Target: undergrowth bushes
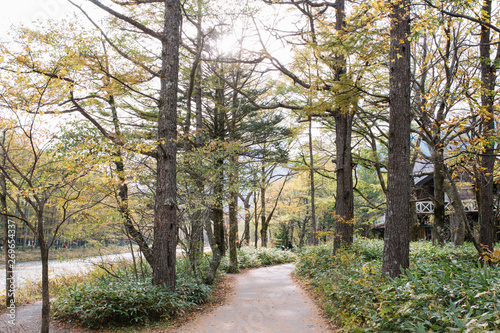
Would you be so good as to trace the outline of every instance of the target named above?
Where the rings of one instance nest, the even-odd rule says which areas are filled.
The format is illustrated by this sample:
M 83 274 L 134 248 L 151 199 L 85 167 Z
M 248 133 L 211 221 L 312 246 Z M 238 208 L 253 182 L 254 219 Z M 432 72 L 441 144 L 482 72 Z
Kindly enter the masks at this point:
M 49 282 L 49 288 L 50 296 L 53 297 L 61 291 L 66 289 L 74 284 L 83 282 L 88 280 L 92 273 L 90 272 L 74 272 L 71 271 L 59 274 L 50 275 Z M 41 299 L 42 295 L 42 286 L 41 279 L 36 279 L 29 278 L 25 279 L 22 279 L 16 290 L 16 304 L 22 304 L 34 301 L 34 300 Z M 0 288 L 0 299 L 5 299 L 5 288 Z M 0 302 L 0 310 L 7 308 L 5 302 Z
M 54 305 L 56 317 L 72 321 L 77 321 L 91 328 L 96 328 L 106 325 L 143 324 L 155 319 L 172 317 L 181 313 L 189 307 L 206 301 L 210 293 L 210 287 L 202 284 L 197 284 L 193 281 L 177 279 L 177 291 L 173 293 L 160 286 L 152 286 L 150 279 L 141 280 L 137 281 L 129 276 L 122 279 L 107 275 L 85 284 L 73 286 L 59 296 Z
M 324 295 L 324 307 L 329 316 L 341 324 L 344 330 L 350 332 L 477 332 L 496 331 L 500 329 L 500 272 L 498 267 L 478 267 L 477 256 L 473 247 L 468 245 L 458 248 L 451 246 L 435 247 L 427 242 L 413 243 L 411 247 L 411 266 L 401 278 L 391 280 L 382 278 L 381 266 L 383 242 L 374 240 L 357 240 L 350 250 L 340 250 L 334 257 L 330 246 L 312 247 L 307 249 L 301 254 L 297 264 L 297 272 L 311 281 L 312 285 Z
M 250 247 L 242 247 L 238 252 L 238 265 L 240 269 L 248 268 L 252 268 L 293 262 L 297 259 L 297 255 L 292 251 L 284 251 L 280 249 L 274 248 L 257 248 L 248 246 Z M 221 269 L 226 272 L 229 267 L 229 261 L 226 256 L 221 263 Z
M 111 273 L 101 271 L 85 282 L 76 284 L 59 293 L 54 303 L 54 317 L 68 321 L 74 321 L 91 328 L 98 328 L 111 325 L 122 326 L 137 324 L 142 325 L 162 318 L 167 319 L 181 314 L 192 306 L 205 302 L 210 296 L 211 287 L 205 284 L 197 283 L 195 279 L 190 277 L 183 268 L 189 267 L 180 258 L 176 284 L 176 292 L 171 292 L 161 286 L 153 286 L 151 282 L 151 269 L 143 266 L 144 277 L 136 275 L 131 264 L 127 262 L 122 262 L 119 268 L 114 267 Z

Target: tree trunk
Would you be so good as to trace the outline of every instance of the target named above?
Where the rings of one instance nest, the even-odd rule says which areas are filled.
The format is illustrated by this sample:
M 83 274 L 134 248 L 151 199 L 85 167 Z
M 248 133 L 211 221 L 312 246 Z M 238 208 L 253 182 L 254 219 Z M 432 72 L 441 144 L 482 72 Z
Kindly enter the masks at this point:
M 304 245 L 304 240 L 308 223 L 309 217 L 306 217 L 303 221 L 301 225 L 299 224 L 300 229 L 299 240 L 299 247 L 301 250 Z
M 264 185 L 262 185 L 261 188 L 261 219 L 261 229 L 260 233 L 261 239 L 261 246 L 263 247 L 267 247 L 267 235 L 266 214 L 266 189 Z M 265 174 L 264 169 L 264 167 L 262 167 L 262 173 Z M 265 180 L 263 176 L 263 177 L 263 184 Z
M 50 305 L 49 284 L 49 280 L 48 273 L 49 269 L 48 265 L 49 255 L 49 249 L 44 246 L 40 245 L 42 265 L 42 318 L 41 333 L 48 333 L 50 324 Z
M 432 242 L 436 245 L 440 245 L 444 243 L 445 214 L 445 210 L 444 171 L 444 155 L 443 149 L 439 147 L 435 147 L 433 154 L 434 176 L 434 194 L 433 198 L 434 204 L 434 220 L 432 232 Z
M 118 209 L 123 219 L 123 224 L 128 237 L 132 238 L 138 245 L 141 251 L 144 255 L 151 268 L 154 264 L 154 258 L 152 250 L 147 243 L 140 231 L 134 226 L 129 207 L 129 194 L 127 180 L 126 181 L 125 165 L 121 146 L 117 147 L 112 153 L 112 155 L 116 170 L 116 175 L 118 179 Z M 121 139 L 122 133 L 114 96 L 111 91 L 107 96 L 111 111 L 114 130 L 117 137 Z M 106 59 L 105 66 L 108 79 L 108 86 L 113 80 L 110 71 L 109 64 Z
M 414 177 L 411 177 L 411 191 L 410 214 L 410 227 L 409 225 L 410 231 L 410 241 L 418 241 L 419 239 L 419 227 L 420 221 L 419 221 L 417 212 L 416 207 L 417 198 L 416 197 L 415 188 Z M 413 170 L 414 166 L 414 163 L 409 167 Z
M 342 113 L 340 111 L 335 115 L 336 123 L 336 147 L 337 151 L 336 168 L 337 185 L 336 194 L 336 201 L 335 206 L 336 218 L 334 238 L 334 252 L 342 246 L 352 244 L 353 240 L 353 236 L 354 224 L 353 225 L 354 209 L 353 182 L 352 177 L 352 158 L 351 145 L 352 123 L 352 115 Z
M 194 147 L 201 147 L 201 141 L 198 146 L 198 141 L 201 131 L 196 130 L 194 145 L 190 137 L 191 131 L 192 105 L 193 99 L 196 107 L 196 126 L 198 123 L 199 99 L 199 95 L 201 71 L 201 67 L 200 63 L 203 43 L 202 38 L 202 5 L 200 0 L 198 0 L 196 13 L 197 21 L 197 26 L 196 49 L 195 58 L 192 65 L 189 77 L 189 83 L 186 95 L 186 112 L 183 131 L 184 141 L 183 139 L 184 150 L 186 154 L 191 153 Z M 188 236 L 187 255 L 191 269 L 197 279 L 197 270 L 196 263 L 199 257 L 203 252 L 203 225 L 201 221 L 203 213 L 201 209 L 196 211 L 191 215 L 190 222 L 190 232 Z M 194 179 L 198 175 L 193 175 Z M 187 160 L 184 163 L 189 164 Z M 185 168 L 189 168 L 188 164 Z
M 237 253 L 238 243 L 237 245 L 238 237 L 238 228 L 237 209 L 238 197 L 236 191 L 231 191 L 230 197 L 229 208 L 229 256 L 231 269 L 234 271 L 238 271 L 238 262 Z
M 335 111 L 336 143 L 336 174 L 337 182 L 335 212 L 336 218 L 334 237 L 334 254 L 341 246 L 352 244 L 354 227 L 353 223 L 354 211 L 354 202 L 352 172 L 352 153 L 351 148 L 352 126 L 352 114 L 349 114 L 349 106 L 337 105 Z M 336 10 L 336 23 L 335 30 L 340 37 L 345 34 L 345 0 L 338 0 Z M 336 57 L 335 74 L 334 72 L 335 81 L 340 82 L 347 71 L 347 66 L 345 56 L 339 53 Z
M 391 277 L 398 277 L 401 273 L 401 269 L 406 269 L 409 265 L 409 226 L 411 173 L 410 162 L 410 126 L 411 122 L 410 101 L 410 86 L 411 82 L 410 63 L 410 44 L 408 38 L 410 34 L 410 4 L 408 0 L 399 0 L 392 5 L 390 37 L 390 108 L 389 131 L 388 164 L 387 203 L 385 229 L 383 263 L 382 268 L 383 272 Z
M 481 155 L 480 188 L 480 194 L 479 217 L 480 222 L 479 237 L 479 243 L 484 247 L 484 251 L 493 251 L 496 239 L 494 217 L 494 181 L 493 176 L 496 157 L 495 152 L 495 136 L 494 93 L 496 77 L 496 63 L 491 61 L 490 50 L 491 52 L 490 29 L 487 25 L 481 25 L 480 53 L 481 65 L 481 105 L 482 123 L 483 129 L 482 133 L 483 137 L 486 141 L 486 147 Z M 484 0 L 482 10 L 483 21 L 490 22 L 492 7 L 492 0 Z
M 469 225 L 463 204 L 458 192 L 456 185 L 449 173 L 450 172 L 446 172 L 446 180 L 444 183 L 446 191 L 451 198 L 455 213 L 456 217 L 462 221 L 461 223 L 465 226 L 465 228 L 469 233 L 471 237 L 473 243 L 480 256 L 482 253 L 482 248 L 475 236 L 473 231 L 469 226 Z
M 153 252 L 148 245 L 141 232 L 135 228 L 130 212 L 129 205 L 128 185 L 126 181 L 122 152 L 119 149 L 114 155 L 114 161 L 119 182 L 118 195 L 118 208 L 121 215 L 122 215 L 124 228 L 130 238 L 132 238 L 138 245 L 146 260 L 152 268 L 154 264 L 154 259 Z
M 215 208 L 212 209 L 212 219 L 214 228 L 214 232 L 215 242 L 222 256 L 226 255 L 225 254 L 226 246 L 225 248 L 224 229 L 223 210 L 221 206 L 220 208 Z M 219 201 L 216 205 L 218 207 L 222 204 Z
M 266 216 L 265 208 L 265 192 L 266 188 L 261 186 L 261 199 L 264 199 L 262 202 L 262 223 L 261 230 L 262 246 L 267 247 L 267 235 L 269 226 L 275 211 L 284 188 L 289 178 L 289 175 L 287 175 L 284 180 L 282 185 L 278 193 L 273 206 L 268 216 Z
M 210 221 L 210 219 L 206 219 L 205 229 L 209 242 L 212 252 L 212 259 L 209 266 L 209 270 L 206 277 L 206 283 L 210 284 L 214 283 L 216 277 L 216 273 L 221 261 L 221 255 L 218 244 L 216 244 L 215 237 L 212 231 L 212 227 Z
M 410 204 L 410 241 L 418 241 L 419 239 L 419 221 L 416 209 L 416 205 L 415 204 L 416 198 L 412 196 L 412 201 Z
M 243 244 L 246 246 L 250 246 L 250 227 L 251 215 L 250 208 L 251 210 L 250 203 L 250 198 L 252 194 L 250 193 L 249 193 L 243 202 L 244 202 L 245 217 L 244 226 Z
M 465 224 L 463 224 L 468 222 L 467 220 L 463 221 L 457 212 L 455 212 L 451 214 L 450 215 L 451 233 L 451 237 L 453 242 L 455 246 L 460 246 L 464 244 L 465 238 Z
M 175 290 L 176 264 L 176 250 L 178 233 L 177 214 L 176 154 L 177 126 L 177 98 L 179 63 L 180 28 L 182 19 L 180 3 L 178 0 L 165 0 L 165 12 L 162 36 L 162 51 L 161 56 L 162 64 L 160 72 L 160 89 L 158 122 L 157 177 L 154 220 L 154 241 L 153 250 L 155 261 L 153 268 L 153 284 L 166 286 L 169 290 Z
M 229 157 L 230 170 L 229 173 L 229 208 L 228 206 L 229 214 L 229 256 L 231 269 L 234 271 L 238 271 L 238 260 L 237 256 L 238 242 L 238 190 L 237 185 L 239 182 L 239 174 L 238 167 L 239 159 L 236 151 L 232 151 Z M 228 122 L 229 138 L 230 143 L 233 144 L 237 143 L 237 124 L 239 104 L 238 97 L 238 90 L 233 88 L 232 99 L 231 118 Z M 234 86 L 238 85 L 240 71 L 237 67 L 234 79 Z
M 191 226 L 191 234 L 189 235 L 188 254 L 191 269 L 195 277 L 197 277 L 197 268 L 196 264 L 198 259 L 202 255 L 204 250 L 203 227 L 203 221 L 204 215 L 202 210 L 198 210 L 193 213 L 192 217 Z M 202 195 L 203 191 L 199 193 Z
M 194 214 L 192 225 L 192 234 L 190 256 L 193 272 L 196 272 L 196 261 L 199 256 L 203 255 L 204 249 L 204 238 L 203 231 L 207 218 L 202 209 L 198 209 Z M 194 91 L 194 98 L 196 114 L 195 148 L 201 148 L 203 145 L 203 126 L 202 90 L 201 85 L 202 70 L 200 62 L 195 61 L 196 67 L 193 85 Z M 197 0 L 198 12 L 198 23 L 197 46 L 197 55 L 201 57 L 202 47 L 202 37 L 203 33 L 201 28 L 202 20 L 202 0 Z M 204 191 L 204 187 L 201 180 L 197 179 L 197 186 L 199 190 L 199 195 L 203 195 Z
M 258 245 L 258 241 L 259 235 L 258 237 L 259 232 L 258 230 L 259 224 L 259 220 L 257 204 L 258 200 L 257 199 L 257 191 L 254 191 L 254 215 L 254 226 L 255 224 L 254 235 L 255 239 L 254 240 L 254 245 L 256 249 Z
M 315 199 L 315 194 L 314 171 L 314 157 L 313 153 L 312 134 L 312 118 L 313 117 L 309 116 L 309 144 L 310 174 L 310 186 L 311 208 L 311 221 L 312 221 L 311 225 L 312 231 L 311 240 L 313 245 L 318 245 L 317 222 L 316 222 Z
M 6 215 L 7 211 L 7 187 L 5 175 L 0 170 L 0 216 L 4 230 L 3 244 L 5 253 L 5 264 L 6 278 L 5 282 L 6 302 L 6 307 L 8 308 L 13 305 L 15 306 L 15 298 L 11 286 L 14 285 L 14 273 L 15 257 L 9 257 L 9 251 L 11 242 L 8 241 L 11 239 L 15 239 L 15 223 L 10 227 L 8 219 Z M 2 170 L 4 170 L 6 164 L 5 157 L 6 159 L 5 153 L 2 148 L 1 162 L 2 164 Z M 3 132 L 2 141 L 2 147 L 5 147 L 5 132 Z M 9 235 L 13 235 L 14 237 L 9 237 Z M 15 243 L 13 245 L 15 248 Z
M 215 195 L 213 208 L 212 209 L 212 217 L 214 233 L 215 241 L 218 247 L 221 256 L 224 256 L 226 250 L 224 232 L 224 224 L 223 201 L 223 176 L 222 172 L 223 160 L 219 158 L 216 162 L 216 169 L 219 174 L 217 176 L 217 181 L 214 187 L 214 195 Z
M 38 244 L 40 248 L 42 269 L 42 312 L 41 333 L 48 333 L 50 326 L 50 305 L 49 282 L 49 277 L 48 275 L 49 269 L 48 265 L 49 261 L 49 248 L 44 237 L 44 228 L 43 215 L 44 217 L 43 209 L 40 209 L 37 213 L 38 226 L 37 227 L 37 236 Z
M 292 220 L 290 221 L 289 222 L 289 239 L 290 243 L 294 244 L 293 243 L 294 241 L 293 234 L 294 234 L 295 222 L 296 221 Z

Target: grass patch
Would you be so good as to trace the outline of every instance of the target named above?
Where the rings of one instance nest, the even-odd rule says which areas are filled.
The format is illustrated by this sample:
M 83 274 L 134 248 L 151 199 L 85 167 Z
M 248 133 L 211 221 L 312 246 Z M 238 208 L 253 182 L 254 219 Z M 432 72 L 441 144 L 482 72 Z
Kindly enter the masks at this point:
M 330 246 L 308 247 L 300 256 L 297 265 L 297 273 L 301 276 L 307 278 L 312 286 L 323 295 L 324 308 L 328 315 L 348 332 L 475 332 L 498 331 L 500 327 L 500 270 L 496 267 L 478 267 L 476 251 L 470 244 L 457 248 L 450 245 L 436 247 L 427 242 L 411 243 L 411 266 L 402 277 L 393 280 L 382 278 L 381 266 L 383 245 L 382 241 L 357 239 L 351 249 L 339 251 L 334 257 Z

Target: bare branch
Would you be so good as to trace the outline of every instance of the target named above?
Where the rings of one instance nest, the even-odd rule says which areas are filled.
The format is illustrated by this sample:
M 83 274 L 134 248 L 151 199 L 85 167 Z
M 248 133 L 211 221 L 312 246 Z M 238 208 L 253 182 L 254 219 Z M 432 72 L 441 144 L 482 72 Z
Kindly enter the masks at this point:
M 103 4 L 98 0 L 87 0 L 90 2 L 112 15 L 129 24 L 137 28 L 146 34 L 159 40 L 163 40 L 162 35 L 151 29 L 138 22 L 127 16 L 122 14 Z M 81 6 L 75 4 L 72 0 L 68 0 L 70 3 L 85 13 L 81 7 Z
M 428 0 L 425 0 L 425 4 L 426 3 L 431 7 L 438 10 L 442 13 L 453 17 L 466 19 L 472 22 L 477 23 L 483 26 L 485 26 L 497 32 L 498 33 L 500 33 L 500 28 L 486 21 L 463 14 L 456 13 L 450 12 L 433 4 Z

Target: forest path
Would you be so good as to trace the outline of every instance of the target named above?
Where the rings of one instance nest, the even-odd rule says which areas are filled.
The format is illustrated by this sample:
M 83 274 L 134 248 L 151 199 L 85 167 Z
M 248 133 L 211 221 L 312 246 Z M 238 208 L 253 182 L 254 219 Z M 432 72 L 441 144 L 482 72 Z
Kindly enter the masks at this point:
M 273 333 L 277 332 L 298 333 L 320 333 L 333 332 L 328 323 L 321 315 L 321 310 L 292 279 L 291 274 L 294 269 L 293 263 L 248 270 L 240 274 L 234 274 L 231 282 L 235 284 L 231 289 L 231 294 L 227 296 L 223 305 L 216 307 L 211 312 L 199 314 L 191 321 L 177 328 L 168 330 L 168 332 L 177 333 L 220 333 L 226 332 L 237 333 Z M 16 309 L 16 325 L 8 325 L 8 313 L 0 314 L 0 333 L 36 333 L 40 331 L 41 315 L 41 301 L 21 306 Z M 51 333 L 91 332 L 90 330 L 53 323 L 51 325 Z M 153 332 L 162 332 L 157 330 Z
M 175 333 L 201 332 L 210 333 L 229 332 L 233 333 L 256 332 L 262 333 L 287 332 L 306 332 L 317 333 L 332 332 L 327 322 L 321 315 L 321 311 L 302 289 L 293 282 L 291 275 L 294 268 L 293 264 L 280 265 L 249 270 L 241 274 L 235 275 L 235 286 L 232 294 L 228 298 L 225 304 L 209 313 L 200 316 L 183 326 L 175 330 Z

